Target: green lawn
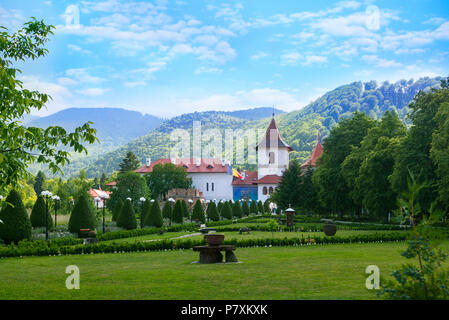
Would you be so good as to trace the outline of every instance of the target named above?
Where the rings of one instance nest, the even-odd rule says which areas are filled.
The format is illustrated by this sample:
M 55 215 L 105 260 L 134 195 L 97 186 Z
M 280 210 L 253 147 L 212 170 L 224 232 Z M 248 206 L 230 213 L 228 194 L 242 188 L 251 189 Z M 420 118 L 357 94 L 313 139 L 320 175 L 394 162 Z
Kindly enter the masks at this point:
M 324 236 L 324 232 L 274 232 L 274 233 L 263 231 L 251 231 L 250 234 L 243 233 L 241 236 L 238 231 L 230 232 L 223 232 L 217 231 L 217 233 L 221 233 L 225 235 L 225 240 L 236 239 L 257 239 L 274 237 L 275 238 L 293 238 L 302 237 L 306 238 L 309 237 Z M 187 235 L 191 235 L 199 232 L 167 232 L 162 235 L 154 234 L 111 240 L 109 241 L 122 242 L 129 242 L 149 240 L 158 240 L 169 239 Z M 358 231 L 348 230 L 339 230 L 336 235 L 341 236 L 345 236 L 365 234 L 396 232 L 402 232 L 400 231 L 380 231 L 362 230 Z M 187 239 L 202 239 L 204 235 L 199 235 Z
M 212 265 L 191 264 L 198 259 L 198 253 L 191 250 L 159 252 L 38 257 L 10 258 L 0 260 L 0 299 L 376 299 L 375 292 L 365 289 L 365 268 L 369 265 L 377 265 L 384 276 L 390 274 L 394 266 L 407 261 L 399 255 L 407 245 L 403 243 L 322 245 L 294 247 L 250 248 L 238 248 L 235 255 L 244 263 Z M 69 265 L 78 265 L 81 273 L 81 290 L 69 290 L 65 288 L 65 268 Z

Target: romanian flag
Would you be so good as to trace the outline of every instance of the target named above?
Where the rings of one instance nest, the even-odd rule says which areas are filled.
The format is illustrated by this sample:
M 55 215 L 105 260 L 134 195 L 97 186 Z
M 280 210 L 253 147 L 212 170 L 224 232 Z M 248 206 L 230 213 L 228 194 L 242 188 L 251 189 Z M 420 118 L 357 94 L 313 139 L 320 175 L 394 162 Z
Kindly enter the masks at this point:
M 233 176 L 243 180 L 243 177 L 236 169 L 232 168 L 232 174 Z

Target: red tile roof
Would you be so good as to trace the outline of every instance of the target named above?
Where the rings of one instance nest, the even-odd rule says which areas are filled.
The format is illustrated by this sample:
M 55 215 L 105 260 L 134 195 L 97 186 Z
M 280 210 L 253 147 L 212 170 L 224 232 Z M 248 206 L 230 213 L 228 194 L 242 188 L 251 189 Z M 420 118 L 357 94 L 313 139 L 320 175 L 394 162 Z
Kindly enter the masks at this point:
M 194 158 L 186 159 L 178 158 L 174 161 L 176 165 L 183 166 L 185 167 L 188 173 L 227 173 L 228 164 L 225 164 L 223 167 L 221 159 L 210 159 L 202 158 L 198 166 L 196 165 L 196 161 Z M 152 172 L 154 165 L 159 164 L 164 164 L 171 163 L 171 159 L 159 159 L 151 163 L 150 166 L 144 166 L 134 170 L 134 172 L 141 173 L 147 173 Z
M 318 159 L 322 154 L 324 150 L 319 140 L 318 140 L 316 145 L 311 155 L 308 160 L 304 162 L 301 166 L 301 168 L 310 167 L 314 167 L 317 165 L 316 163 Z
M 112 192 L 104 190 L 98 189 L 91 189 L 88 191 L 89 195 L 93 198 L 98 197 L 101 199 L 102 196 L 106 195 L 108 198 Z
M 114 181 L 107 183 L 106 186 L 116 186 L 117 182 L 115 181 Z
M 273 116 L 269 126 L 266 131 L 265 138 L 261 141 L 260 142 L 256 148 L 256 151 L 259 146 L 269 148 L 270 146 L 271 134 L 274 134 L 274 139 L 278 138 L 277 139 L 277 146 L 280 147 L 284 147 L 291 151 L 293 150 L 283 139 L 280 133 L 275 120 Z
M 232 186 L 233 185 L 255 185 L 258 178 L 258 172 L 256 171 L 245 171 L 244 174 L 244 178 L 243 180 L 236 177 L 233 178 Z
M 256 181 L 257 184 L 279 184 L 282 179 L 282 177 L 275 175 L 267 175 Z

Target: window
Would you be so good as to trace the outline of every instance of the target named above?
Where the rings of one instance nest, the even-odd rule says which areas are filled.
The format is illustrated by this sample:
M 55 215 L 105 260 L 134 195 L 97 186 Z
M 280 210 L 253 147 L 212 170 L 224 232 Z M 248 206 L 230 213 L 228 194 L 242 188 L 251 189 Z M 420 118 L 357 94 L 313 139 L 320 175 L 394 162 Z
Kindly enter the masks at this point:
M 209 191 L 209 183 L 206 183 L 206 191 Z
M 214 190 L 214 183 L 211 183 L 211 186 L 213 192 Z
M 267 195 L 267 187 L 265 187 L 267 186 L 263 187 L 263 195 Z
M 274 164 L 275 162 L 275 153 L 273 152 L 269 152 L 269 164 Z
M 273 192 L 273 187 L 269 187 L 269 194 L 272 194 Z

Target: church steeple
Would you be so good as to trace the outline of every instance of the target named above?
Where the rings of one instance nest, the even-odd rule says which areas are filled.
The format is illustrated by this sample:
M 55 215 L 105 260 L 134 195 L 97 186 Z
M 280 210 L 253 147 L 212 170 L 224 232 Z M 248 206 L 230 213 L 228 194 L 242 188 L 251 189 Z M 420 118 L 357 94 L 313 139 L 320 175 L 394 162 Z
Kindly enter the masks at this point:
M 274 135 L 273 139 L 274 141 L 277 137 L 277 147 L 280 148 L 287 148 L 289 152 L 293 150 L 284 140 L 281 135 L 278 128 L 276 121 L 275 122 L 274 112 L 270 123 L 266 131 L 265 136 L 259 143 L 256 147 L 256 150 L 258 150 L 258 147 L 263 147 L 270 148 L 271 135 Z

